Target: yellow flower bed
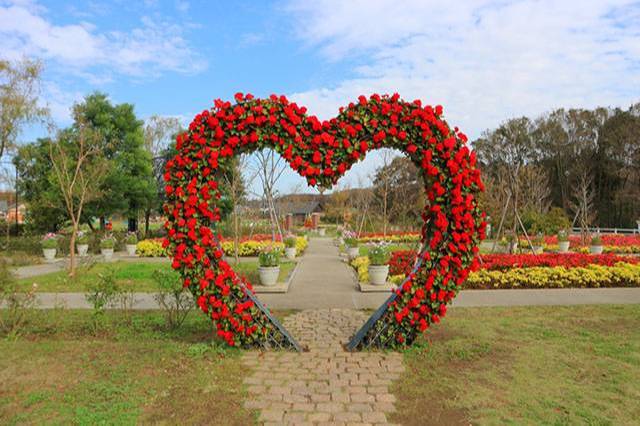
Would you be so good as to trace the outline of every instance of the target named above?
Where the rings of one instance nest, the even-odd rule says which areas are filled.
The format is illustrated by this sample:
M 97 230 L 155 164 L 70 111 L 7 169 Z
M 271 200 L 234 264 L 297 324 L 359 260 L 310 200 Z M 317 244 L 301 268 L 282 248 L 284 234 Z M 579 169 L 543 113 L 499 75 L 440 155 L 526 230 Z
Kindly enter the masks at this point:
M 463 288 L 474 289 L 489 289 L 493 288 L 500 289 L 523 288 L 587 288 L 610 287 L 635 287 L 640 286 L 640 264 L 619 263 L 613 266 L 590 265 L 586 267 L 567 268 L 563 267 L 545 267 L 515 268 L 504 271 L 494 271 L 482 270 L 472 273 L 463 284 Z
M 161 257 L 166 255 L 166 250 L 162 246 L 162 239 L 147 239 L 138 242 L 136 246 L 136 252 L 139 256 L 144 257 Z
M 358 277 L 359 282 L 369 282 L 368 268 L 369 264 L 369 258 L 366 256 L 361 256 L 353 259 L 350 263 L 357 271 Z
M 239 243 L 238 248 L 238 253 L 240 257 L 257 256 L 265 247 L 272 246 L 283 251 L 284 251 L 284 243 L 280 242 L 273 242 L 269 240 L 255 241 L 257 240 L 250 240 Z M 234 247 L 234 242 L 229 240 L 222 242 L 222 248 L 226 256 L 235 256 Z M 296 237 L 296 247 L 297 255 L 301 255 L 309 244 L 303 237 Z

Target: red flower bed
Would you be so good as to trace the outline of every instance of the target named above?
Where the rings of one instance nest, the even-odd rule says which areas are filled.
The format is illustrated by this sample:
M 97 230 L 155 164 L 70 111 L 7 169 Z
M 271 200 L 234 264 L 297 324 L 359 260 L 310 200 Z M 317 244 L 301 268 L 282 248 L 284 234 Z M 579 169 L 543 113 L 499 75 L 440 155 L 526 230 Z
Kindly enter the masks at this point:
M 563 254 L 547 253 L 538 255 L 528 254 L 490 254 L 481 256 L 482 261 L 481 268 L 489 270 L 503 270 L 520 267 L 551 267 L 562 266 L 568 268 L 577 267 L 581 267 L 592 264 L 611 266 L 619 262 L 634 263 L 632 264 L 640 263 L 640 257 L 622 256 L 611 254 L 604 254 L 598 255 L 571 253 Z M 390 275 L 407 274 L 411 272 L 416 258 L 416 253 L 410 250 L 394 251 L 389 261 L 390 269 Z
M 601 235 L 602 244 L 606 246 L 640 246 L 640 235 L 631 235 L 609 234 Z M 583 244 L 581 237 L 577 235 L 573 235 L 568 238 L 572 247 L 584 247 L 589 245 L 589 241 L 585 244 Z M 544 240 L 546 244 L 553 245 L 558 244 L 557 236 L 545 236 Z
M 577 267 L 581 267 L 592 264 L 607 266 L 611 266 L 619 262 L 636 263 L 640 262 L 640 258 L 627 256 L 621 256 L 613 254 L 605 254 L 597 255 L 573 253 L 559 254 L 553 253 L 537 254 L 490 254 L 481 256 L 482 262 L 481 269 L 496 270 L 503 270 L 518 267 L 551 267 L 562 266 L 568 268 Z

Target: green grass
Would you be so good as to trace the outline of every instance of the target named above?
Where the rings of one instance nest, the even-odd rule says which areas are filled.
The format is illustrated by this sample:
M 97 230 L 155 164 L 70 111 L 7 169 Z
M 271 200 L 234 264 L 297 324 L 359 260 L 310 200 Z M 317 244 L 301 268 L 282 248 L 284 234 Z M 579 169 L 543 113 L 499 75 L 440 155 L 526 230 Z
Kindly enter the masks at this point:
M 391 421 L 406 424 L 425 424 L 424 413 L 429 413 L 430 424 L 615 424 L 634 424 L 640 417 L 640 305 L 619 306 L 545 307 L 510 308 L 476 308 L 452 309 L 444 322 L 433 329 L 423 343 L 405 352 L 406 371 L 393 388 L 398 398 L 397 411 Z
M 192 311 L 178 331 L 166 331 L 161 313 L 156 312 L 134 313 L 128 318 L 122 313 L 108 312 L 98 336 L 90 332 L 91 312 L 51 310 L 33 313 L 22 335 L 16 340 L 0 339 L 0 424 L 137 424 L 141 423 L 198 424 L 253 424 L 256 414 L 242 408 L 242 401 L 245 396 L 242 380 L 247 371 L 242 367 L 239 359 L 240 351 L 226 348 L 211 340 L 212 326 L 209 320 L 198 312 Z
M 65 270 L 34 277 L 19 279 L 18 283 L 26 288 L 36 283 L 38 292 L 84 292 L 87 284 L 96 280 L 99 274 L 106 272 L 108 268 L 113 268 L 116 272 L 116 278 L 121 286 L 139 292 L 151 292 L 157 289 L 152 277 L 154 271 L 158 269 L 169 270 L 171 266 L 167 263 L 119 262 L 110 263 L 101 263 L 85 268 L 79 268 L 75 278 L 70 278 Z M 232 265 L 238 274 L 246 276 L 251 283 L 259 283 L 259 278 L 257 270 L 258 266 L 257 261 L 242 262 L 237 265 Z M 279 280 L 284 281 L 295 266 L 295 262 L 282 262 Z

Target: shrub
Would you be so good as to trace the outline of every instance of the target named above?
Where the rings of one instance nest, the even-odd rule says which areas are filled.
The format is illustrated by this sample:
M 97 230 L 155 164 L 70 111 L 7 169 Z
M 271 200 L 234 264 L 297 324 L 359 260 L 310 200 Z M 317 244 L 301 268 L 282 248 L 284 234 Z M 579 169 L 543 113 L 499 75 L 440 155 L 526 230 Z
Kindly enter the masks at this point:
M 113 236 L 107 235 L 100 240 L 100 248 L 103 249 L 114 249 L 116 242 L 115 238 Z
M 79 231 L 76 237 L 76 244 L 80 245 L 89 244 L 90 241 L 89 234 L 85 232 L 81 231 Z
M 28 316 L 30 310 L 34 308 L 36 303 L 36 297 L 35 292 L 38 287 L 34 284 L 31 289 L 27 292 L 22 291 L 4 260 L 0 259 L 0 305 L 4 305 L 3 312 L 0 313 L 0 331 L 10 336 L 14 336 L 18 335 Z
M 119 293 L 119 289 L 117 283 L 115 275 L 115 269 L 109 267 L 105 272 L 98 274 L 97 280 L 92 280 L 87 283 L 85 298 L 88 302 L 92 304 L 93 310 L 93 320 L 92 324 L 94 332 L 98 330 L 103 320 L 105 311 L 108 307 L 116 301 Z
M 381 245 L 377 245 L 369 250 L 368 256 L 370 264 L 371 265 L 379 266 L 388 264 L 389 258 L 389 254 L 385 247 Z
M 49 233 L 45 235 L 41 241 L 41 245 L 43 249 L 56 249 L 58 246 L 58 235 L 57 235 L 53 233 Z
M 125 238 L 125 244 L 130 245 L 134 245 L 138 243 L 138 239 L 136 233 L 132 232 L 128 232 Z
M 259 257 L 259 265 L 262 267 L 274 267 L 279 266 L 281 253 L 279 249 L 275 247 L 269 246 L 264 249 L 264 250 L 260 252 Z
M 136 251 L 139 256 L 144 257 L 162 257 L 166 255 L 166 250 L 167 249 L 163 248 L 162 239 L 147 239 L 141 241 L 137 243 Z
M 292 237 L 286 237 L 284 241 L 285 247 L 290 248 L 295 248 L 297 242 L 295 237 L 291 236 Z
M 152 275 L 157 287 L 157 293 L 153 296 L 164 312 L 167 326 L 171 329 L 180 327 L 194 305 L 192 296 L 184 287 L 179 275 L 175 271 L 155 270 Z

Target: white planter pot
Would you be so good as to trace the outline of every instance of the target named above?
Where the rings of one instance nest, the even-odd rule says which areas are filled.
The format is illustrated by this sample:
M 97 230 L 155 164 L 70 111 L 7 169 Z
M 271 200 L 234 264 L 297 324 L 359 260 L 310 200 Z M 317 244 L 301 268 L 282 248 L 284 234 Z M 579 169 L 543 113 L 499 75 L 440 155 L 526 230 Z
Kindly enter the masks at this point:
M 103 256 L 106 261 L 107 259 L 107 261 L 112 259 L 114 251 L 114 249 L 101 248 L 101 253 Z
M 86 256 L 88 252 L 89 245 L 87 244 L 77 244 L 76 247 L 78 255 L 82 257 Z
M 54 260 L 56 255 L 57 249 L 53 248 L 49 249 L 43 249 L 43 254 L 46 260 L 48 261 L 52 261 Z
M 286 248 L 285 249 L 285 254 L 286 258 L 291 260 L 296 258 L 296 253 L 297 252 L 295 247 L 288 247 Z
M 389 265 L 370 265 L 368 268 L 369 277 L 371 285 L 384 285 L 386 284 L 389 271 Z
M 280 271 L 280 265 L 275 267 L 259 267 L 258 269 L 260 280 L 262 285 L 267 286 L 273 286 L 277 283 Z
M 603 252 L 603 246 L 601 245 L 596 245 L 598 246 L 591 245 L 593 246 L 590 246 L 589 250 L 591 254 L 602 254 Z
M 559 249 L 558 251 L 561 253 L 566 253 L 569 251 L 570 243 L 569 241 L 562 241 L 558 243 Z
M 320 236 L 325 236 L 326 234 L 326 229 L 324 228 L 319 228 L 318 232 Z
M 352 247 L 348 246 L 346 249 L 347 255 L 350 259 L 353 259 L 359 256 L 359 250 L 358 246 Z
M 544 250 L 543 246 L 533 246 L 533 250 L 534 254 L 542 254 Z
M 136 255 L 136 251 L 137 245 L 133 244 L 126 244 L 126 250 L 128 255 L 130 256 L 134 256 Z

